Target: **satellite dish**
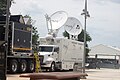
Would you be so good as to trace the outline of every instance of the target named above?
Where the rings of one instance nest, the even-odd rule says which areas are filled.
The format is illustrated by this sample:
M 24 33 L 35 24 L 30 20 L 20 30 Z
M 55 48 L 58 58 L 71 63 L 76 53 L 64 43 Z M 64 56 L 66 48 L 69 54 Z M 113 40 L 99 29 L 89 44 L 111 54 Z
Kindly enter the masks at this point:
M 64 25 L 64 24 L 67 20 L 68 17 L 66 12 L 64 11 L 58 11 L 54 13 L 50 16 L 51 25 L 53 30 L 57 29 Z
M 75 35 L 73 36 L 80 34 L 82 30 L 82 26 L 79 20 L 73 17 L 69 17 L 64 25 L 64 29 L 71 35 Z
M 48 31 L 49 33 L 56 36 L 59 30 L 59 28 L 63 26 L 67 20 L 68 16 L 66 12 L 64 11 L 58 11 L 54 13 L 49 17 L 48 15 L 45 16 L 46 18 Z

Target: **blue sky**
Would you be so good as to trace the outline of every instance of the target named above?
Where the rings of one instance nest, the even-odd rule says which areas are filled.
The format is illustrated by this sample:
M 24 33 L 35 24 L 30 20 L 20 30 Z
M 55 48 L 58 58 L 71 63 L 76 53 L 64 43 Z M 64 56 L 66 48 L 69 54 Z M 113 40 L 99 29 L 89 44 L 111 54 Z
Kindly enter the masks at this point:
M 87 31 L 90 35 L 92 37 L 92 41 L 90 43 L 89 41 L 89 46 L 93 46 L 98 44 L 102 44 L 119 47 L 120 48 L 120 12 L 120 0 L 88 0 L 88 10 L 89 12 L 91 17 L 87 19 Z M 34 24 L 38 29 L 40 36 L 46 36 L 47 32 L 46 22 L 45 20 L 45 16 L 43 16 L 47 13 L 49 15 L 50 15 L 57 11 L 65 11 L 67 12 L 69 17 L 74 17 L 78 18 L 84 27 L 84 18 L 81 14 L 84 7 L 84 0 L 21 0 L 14 0 L 16 3 L 12 5 L 11 9 L 11 13 L 14 14 L 20 14 L 24 15 L 28 14 L 29 15 L 35 20 L 36 20 L 36 23 Z M 63 31 L 64 31 L 64 28 L 62 27 L 59 32 L 60 37 L 61 36 Z

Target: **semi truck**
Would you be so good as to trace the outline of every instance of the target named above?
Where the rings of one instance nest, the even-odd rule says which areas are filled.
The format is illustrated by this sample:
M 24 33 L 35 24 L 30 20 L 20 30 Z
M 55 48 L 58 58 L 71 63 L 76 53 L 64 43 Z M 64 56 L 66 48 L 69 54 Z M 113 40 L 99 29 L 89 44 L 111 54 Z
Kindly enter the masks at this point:
M 32 51 L 32 26 L 27 24 L 26 25 L 22 15 L 12 15 L 10 16 L 9 25 L 8 36 L 8 40 L 7 44 L 8 46 L 7 61 L 7 70 L 12 73 L 23 72 L 21 73 L 26 72 L 33 72 L 34 70 L 34 57 Z M 5 41 L 5 24 L 6 16 L 0 16 L 0 41 Z
M 81 42 L 74 40 L 63 38 L 46 38 L 42 37 L 44 38 L 40 38 L 40 42 L 38 56 L 39 54 L 41 64 L 41 68 L 44 69 L 51 71 L 62 70 L 74 70 L 76 66 L 77 68 L 79 65 L 79 69 L 82 68 L 83 62 L 83 52 L 84 48 L 83 50 L 84 45 L 83 42 Z

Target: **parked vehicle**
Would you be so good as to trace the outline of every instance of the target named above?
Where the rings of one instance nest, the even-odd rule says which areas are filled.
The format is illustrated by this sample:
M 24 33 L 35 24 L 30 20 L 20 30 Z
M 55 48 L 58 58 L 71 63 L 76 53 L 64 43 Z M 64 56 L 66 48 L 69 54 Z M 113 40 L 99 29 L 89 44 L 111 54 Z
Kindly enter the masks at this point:
M 22 15 L 13 15 L 11 16 L 10 17 L 9 29 L 8 34 L 8 46 L 7 61 L 7 67 L 8 71 L 12 72 L 10 73 L 23 72 L 33 72 L 34 70 L 34 63 L 33 59 L 34 57 L 32 51 L 32 26 L 30 25 L 25 24 L 24 20 L 23 19 Z M 4 41 L 5 35 L 5 20 L 6 16 L 0 16 L 0 41 Z
M 50 39 L 44 38 L 40 38 L 39 52 L 38 55 L 40 56 L 41 66 L 43 68 L 51 70 L 49 71 L 62 70 L 70 70 L 74 68 L 74 67 L 79 65 L 79 67 L 82 67 L 83 59 L 83 43 L 78 41 L 68 39 L 62 38 L 56 38 Z

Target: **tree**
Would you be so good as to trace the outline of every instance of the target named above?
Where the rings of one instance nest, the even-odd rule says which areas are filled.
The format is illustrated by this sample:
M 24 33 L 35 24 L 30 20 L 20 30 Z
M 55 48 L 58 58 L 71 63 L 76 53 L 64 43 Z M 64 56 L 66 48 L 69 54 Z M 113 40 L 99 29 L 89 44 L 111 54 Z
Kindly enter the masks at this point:
M 84 42 L 84 30 L 82 30 L 82 31 L 78 36 L 78 41 Z M 89 41 L 89 43 L 92 39 L 88 33 L 86 33 L 86 41 Z M 69 40 L 69 34 L 66 30 L 64 33 L 63 31 L 63 36 L 66 37 L 68 37 Z
M 6 3 L 7 5 L 6 0 L 0 0 L 0 15 L 2 15 L 6 14 Z
M 5 15 L 6 13 L 7 0 L 0 0 L 0 15 Z M 10 0 L 10 7 L 13 2 L 14 4 L 13 0 Z
M 78 41 L 84 42 L 84 30 L 82 30 L 82 31 L 78 36 Z M 92 39 L 88 33 L 86 33 L 86 41 L 90 42 Z
M 84 30 L 82 30 L 82 31 L 78 36 L 78 41 L 84 42 Z M 89 42 L 92 40 L 92 39 L 88 33 L 86 33 L 86 41 Z M 86 55 L 87 57 L 90 50 L 88 47 L 88 44 L 86 44 Z M 66 37 L 68 37 L 69 40 L 69 34 L 66 30 L 64 33 L 63 31 L 63 36 Z
M 39 40 L 39 35 L 36 27 L 31 28 L 33 29 L 32 32 L 32 44 L 34 45 L 38 45 L 39 43 L 38 38 Z
M 39 40 L 38 42 L 39 36 L 39 35 L 36 27 L 34 25 L 32 28 L 32 47 L 34 52 L 37 52 L 38 50 Z

